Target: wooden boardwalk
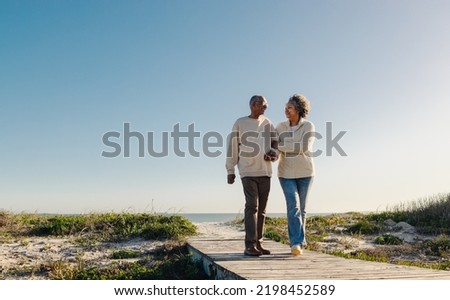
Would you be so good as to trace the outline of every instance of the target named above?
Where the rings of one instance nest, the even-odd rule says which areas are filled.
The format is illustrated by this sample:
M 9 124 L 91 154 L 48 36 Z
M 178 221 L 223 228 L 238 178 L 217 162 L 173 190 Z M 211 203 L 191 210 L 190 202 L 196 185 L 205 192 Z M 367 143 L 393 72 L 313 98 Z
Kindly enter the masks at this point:
M 217 234 L 203 234 L 189 238 L 187 242 L 189 250 L 193 255 L 193 259 L 202 261 L 205 271 L 215 279 L 230 279 L 237 280 L 241 279 L 254 280 L 351 280 L 355 279 L 366 280 L 398 279 L 407 280 L 417 279 L 442 280 L 450 280 L 450 272 L 414 267 L 403 266 L 385 263 L 370 262 L 354 259 L 347 259 L 313 251 L 304 251 L 303 255 L 297 257 L 291 256 L 289 246 L 269 240 L 265 241 L 264 246 L 271 250 L 273 254 L 256 257 L 248 257 L 243 254 L 244 233 L 237 231 L 231 237 L 229 233 L 225 235 Z

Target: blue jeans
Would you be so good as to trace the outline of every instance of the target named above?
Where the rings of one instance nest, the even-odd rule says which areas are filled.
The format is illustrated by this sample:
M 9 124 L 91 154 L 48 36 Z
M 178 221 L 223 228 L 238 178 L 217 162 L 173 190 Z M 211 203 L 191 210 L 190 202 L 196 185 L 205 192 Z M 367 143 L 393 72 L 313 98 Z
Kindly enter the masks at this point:
M 313 177 L 298 178 L 290 179 L 280 177 L 279 180 L 285 197 L 287 210 L 288 231 L 291 247 L 295 245 L 306 245 L 306 237 L 305 233 L 306 225 L 306 206 L 308 194 L 313 181 Z

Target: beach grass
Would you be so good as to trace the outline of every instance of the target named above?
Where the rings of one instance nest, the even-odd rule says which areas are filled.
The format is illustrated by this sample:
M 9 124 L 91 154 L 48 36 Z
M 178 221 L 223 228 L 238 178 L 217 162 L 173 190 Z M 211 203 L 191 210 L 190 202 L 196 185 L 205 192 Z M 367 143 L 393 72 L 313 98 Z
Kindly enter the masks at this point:
M 450 240 L 448 236 L 450 232 L 450 194 L 439 194 L 395 206 L 382 212 L 368 213 L 351 212 L 340 214 L 332 214 L 324 216 L 312 216 L 307 218 L 306 228 L 307 250 L 320 251 L 347 258 L 354 258 L 372 261 L 386 262 L 444 270 L 450 270 Z M 418 233 L 429 237 L 425 240 L 410 244 L 406 244 L 403 240 L 386 231 L 385 221 L 390 220 L 397 222 L 405 222 L 415 227 Z M 266 232 L 265 237 L 289 244 L 286 218 L 266 218 Z M 353 238 L 369 240 L 378 247 L 352 250 L 351 242 L 345 243 Z M 331 235 L 339 237 L 339 242 L 344 250 L 324 250 L 321 246 Z
M 136 213 L 106 213 L 79 215 L 43 215 L 24 213 L 16 214 L 0 210 L 0 243 L 14 242 L 26 247 L 33 237 L 70 238 L 70 242 L 81 249 L 76 258 L 76 263 L 61 259 L 51 260 L 37 266 L 25 267 L 18 266 L 0 274 L 0 279 L 6 275 L 18 278 L 36 274 L 43 274 L 50 279 L 153 279 L 175 279 L 190 280 L 209 279 L 199 264 L 192 261 L 186 247 L 185 238 L 196 234 L 196 226 L 183 216 Z M 342 257 L 444 270 L 450 270 L 450 194 L 442 194 L 399 205 L 381 212 L 365 213 L 352 212 L 308 217 L 306 222 L 307 232 L 308 250 L 319 251 Z M 160 247 L 148 251 L 124 249 L 114 250 L 110 255 L 110 264 L 103 266 L 96 265 L 84 258 L 83 252 L 97 247 L 103 243 L 123 243 L 132 239 L 163 241 Z M 407 223 L 414 226 L 418 233 L 430 236 L 426 239 L 415 243 L 406 243 L 395 235 L 385 231 L 387 220 Z M 282 243 L 289 244 L 286 218 L 266 218 L 265 237 Z M 354 239 L 370 239 L 376 247 L 364 249 L 354 249 Z M 339 237 L 340 248 L 323 249 L 320 245 L 325 244 L 331 235 Z M 234 222 L 242 224 L 242 218 Z M 50 250 L 43 246 L 42 251 Z
M 100 268 L 96 266 L 86 266 L 82 264 L 75 265 L 62 262 L 57 262 L 50 267 L 49 274 L 52 279 L 77 280 L 200 280 L 209 278 L 198 263 L 192 261 L 185 246 L 178 244 L 172 244 L 169 246 L 166 245 L 153 253 L 140 253 L 135 251 L 117 252 L 113 253 L 112 259 L 119 259 L 136 258 L 136 260 L 131 262 L 126 262 L 122 261 Z
M 59 215 L 51 216 L 32 214 L 13 214 L 5 212 L 0 212 L 0 227 L 3 235 L 40 236 L 58 236 L 87 234 L 95 236 L 103 241 L 119 240 L 140 237 L 147 239 L 179 239 L 194 234 L 196 230 L 195 226 L 184 217 L 176 215 L 169 216 L 143 213 L 138 214 L 126 213 L 110 213 L 79 215 Z
M 32 267 L 17 267 L 7 271 L 6 275 L 19 277 L 34 274 L 43 274 L 50 279 L 179 279 L 187 280 L 200 279 L 209 279 L 202 269 L 196 262 L 192 262 L 186 247 L 185 238 L 196 233 L 196 226 L 187 219 L 178 215 L 165 215 L 138 213 L 109 213 L 78 215 L 43 215 L 23 213 L 15 214 L 0 210 L 0 243 L 16 241 L 25 246 L 29 243 L 28 239 L 34 237 L 48 237 L 59 238 L 70 237 L 70 241 L 81 249 L 76 263 L 58 259 L 54 261 L 50 260 L 38 266 Z M 114 251 L 111 255 L 111 263 L 106 266 L 99 266 L 91 263 L 83 258 L 83 249 L 92 249 L 103 243 L 118 243 L 128 241 L 134 239 L 163 241 L 162 246 L 152 251 L 120 250 Z M 42 251 L 48 250 L 43 247 Z
M 369 214 L 368 218 L 369 220 L 378 222 L 390 219 L 396 222 L 403 221 L 418 228 L 421 232 L 431 234 L 450 234 L 450 194 L 439 194 L 421 198 L 415 201 L 403 203 L 392 207 L 383 212 Z

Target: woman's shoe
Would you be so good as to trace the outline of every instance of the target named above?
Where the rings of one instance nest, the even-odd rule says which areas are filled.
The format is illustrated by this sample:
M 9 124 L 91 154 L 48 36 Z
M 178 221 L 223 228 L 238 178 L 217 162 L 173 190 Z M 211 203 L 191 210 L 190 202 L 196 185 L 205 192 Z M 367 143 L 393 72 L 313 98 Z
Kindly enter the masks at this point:
M 302 250 L 300 246 L 301 245 L 295 245 L 291 247 L 291 251 L 292 255 L 297 256 L 301 255 L 302 254 Z

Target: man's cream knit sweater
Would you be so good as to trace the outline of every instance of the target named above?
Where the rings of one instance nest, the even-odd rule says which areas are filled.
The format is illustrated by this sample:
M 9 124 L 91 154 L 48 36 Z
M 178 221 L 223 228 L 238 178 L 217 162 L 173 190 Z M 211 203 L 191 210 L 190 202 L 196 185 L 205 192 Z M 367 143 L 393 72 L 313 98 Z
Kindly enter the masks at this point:
M 272 176 L 272 162 L 264 160 L 264 154 L 268 152 L 271 148 L 271 142 L 277 140 L 276 132 L 272 122 L 262 114 L 257 120 L 249 117 L 243 117 L 238 119 L 234 124 L 228 140 L 227 151 L 226 168 L 228 174 L 235 174 L 235 166 L 238 166 L 239 173 L 241 178 L 245 177 Z

